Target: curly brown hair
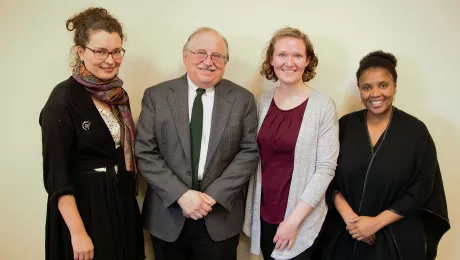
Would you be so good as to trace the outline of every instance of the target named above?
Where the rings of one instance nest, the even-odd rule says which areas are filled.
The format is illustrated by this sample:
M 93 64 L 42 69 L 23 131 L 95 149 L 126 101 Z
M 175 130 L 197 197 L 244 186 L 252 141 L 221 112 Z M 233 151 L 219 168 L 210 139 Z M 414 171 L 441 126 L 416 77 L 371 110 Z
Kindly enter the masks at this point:
M 275 82 L 278 80 L 272 65 L 271 66 L 271 62 L 274 52 L 276 43 L 279 39 L 288 37 L 302 40 L 306 47 L 306 56 L 309 61 L 308 67 L 307 65 L 302 76 L 303 82 L 307 82 L 314 78 L 316 74 L 315 70 L 318 64 L 318 59 L 314 51 L 313 46 L 308 36 L 297 28 L 285 27 L 275 32 L 270 41 L 266 49 L 265 59 L 264 60 L 260 67 L 260 72 L 267 80 L 271 80 Z
M 72 48 L 73 51 L 77 45 L 85 49 L 90 40 L 91 33 L 102 30 L 110 33 L 117 32 L 123 41 L 125 37 L 123 33 L 122 26 L 117 19 L 110 15 L 106 9 L 102 8 L 95 8 L 91 7 L 73 16 L 66 21 L 66 29 L 69 31 L 74 31 L 74 45 Z M 73 54 L 71 65 L 73 67 L 75 66 L 79 59 L 75 51 Z

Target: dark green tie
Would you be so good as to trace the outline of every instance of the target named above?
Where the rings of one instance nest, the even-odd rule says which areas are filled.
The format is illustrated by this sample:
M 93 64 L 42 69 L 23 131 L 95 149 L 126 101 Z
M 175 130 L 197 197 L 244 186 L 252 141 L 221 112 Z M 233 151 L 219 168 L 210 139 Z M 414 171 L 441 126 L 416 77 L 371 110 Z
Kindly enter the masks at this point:
M 205 89 L 198 88 L 196 91 L 197 94 L 193 103 L 192 114 L 190 124 L 191 147 L 192 165 L 192 189 L 198 190 L 198 169 L 200 157 L 201 144 L 203 123 L 203 109 L 202 96 L 205 92 Z

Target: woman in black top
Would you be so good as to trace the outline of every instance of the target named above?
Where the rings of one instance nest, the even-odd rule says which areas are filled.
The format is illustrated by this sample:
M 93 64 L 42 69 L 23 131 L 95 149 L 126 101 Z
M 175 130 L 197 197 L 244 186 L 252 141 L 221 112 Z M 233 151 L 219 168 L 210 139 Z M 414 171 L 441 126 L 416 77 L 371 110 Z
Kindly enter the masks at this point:
M 324 232 L 315 259 L 328 260 L 390 260 L 435 259 L 438 242 L 446 231 L 450 228 L 447 212 L 447 206 L 435 146 L 426 126 L 418 119 L 396 108 L 392 105 L 397 88 L 396 58 L 391 54 L 378 51 L 369 54 L 361 60 L 359 69 L 356 74 L 361 98 L 366 109 L 346 115 L 339 120 L 340 153 L 335 178 L 328 189 L 328 203 L 331 208 L 327 216 Z
M 144 259 L 144 245 L 138 205 L 135 198 L 137 188 L 136 175 L 136 167 L 133 155 L 134 123 L 130 112 L 128 95 L 122 87 L 123 82 L 117 76 L 125 51 L 122 47 L 123 33 L 120 23 L 102 8 L 90 8 L 68 20 L 66 26 L 69 31 L 74 31 L 74 47 L 76 54 L 72 76 L 55 87 L 40 114 L 40 123 L 42 132 L 44 182 L 48 197 L 46 228 L 46 260 L 86 260 L 90 259 L 103 260 L 131 260 Z

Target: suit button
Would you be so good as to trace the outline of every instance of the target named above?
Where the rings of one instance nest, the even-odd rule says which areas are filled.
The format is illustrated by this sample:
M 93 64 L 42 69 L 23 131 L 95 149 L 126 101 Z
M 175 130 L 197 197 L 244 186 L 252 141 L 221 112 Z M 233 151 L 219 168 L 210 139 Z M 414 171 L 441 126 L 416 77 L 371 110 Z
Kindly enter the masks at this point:
M 185 173 L 189 176 L 192 174 L 190 173 L 192 172 L 188 171 Z
M 234 201 L 231 201 L 231 205 L 234 205 Z

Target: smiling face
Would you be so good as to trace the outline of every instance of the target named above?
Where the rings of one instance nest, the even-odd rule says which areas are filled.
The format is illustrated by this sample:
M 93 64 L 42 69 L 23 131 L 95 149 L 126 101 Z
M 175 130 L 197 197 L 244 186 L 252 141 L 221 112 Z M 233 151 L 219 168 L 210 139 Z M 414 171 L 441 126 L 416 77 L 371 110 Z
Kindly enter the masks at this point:
M 96 52 L 101 51 L 106 51 L 111 52 L 122 48 L 122 40 L 119 34 L 115 32 L 110 33 L 106 31 L 100 30 L 91 33 L 89 41 L 86 46 L 78 46 L 77 52 L 80 60 L 83 61 L 86 68 L 92 75 L 101 80 L 105 81 L 111 79 L 117 75 L 123 59 L 114 60 L 112 55 L 108 55 L 106 59 L 96 59 L 97 54 L 90 50 L 91 49 Z
M 275 73 L 281 84 L 286 85 L 294 85 L 303 82 L 302 76 L 305 70 L 309 63 L 309 59 L 307 58 L 306 47 L 303 41 L 299 39 L 289 37 L 285 37 L 278 40 L 277 41 L 274 46 L 274 51 L 271 60 L 271 64 Z
M 200 88 L 208 88 L 216 85 L 222 78 L 224 74 L 226 65 L 226 61 L 225 57 L 227 57 L 225 41 L 218 33 L 211 31 L 207 31 L 196 34 L 190 41 L 183 52 L 183 61 L 186 67 L 187 74 L 192 82 Z M 216 57 L 223 57 L 222 62 L 217 61 Z M 208 55 L 205 59 L 202 58 L 205 53 Z
M 361 75 L 359 79 L 358 84 L 361 99 L 364 105 L 372 115 L 379 116 L 391 112 L 391 109 L 395 94 L 396 94 L 396 84 L 391 74 L 387 69 L 379 67 L 372 67 L 365 70 Z

